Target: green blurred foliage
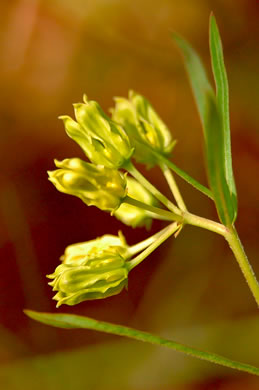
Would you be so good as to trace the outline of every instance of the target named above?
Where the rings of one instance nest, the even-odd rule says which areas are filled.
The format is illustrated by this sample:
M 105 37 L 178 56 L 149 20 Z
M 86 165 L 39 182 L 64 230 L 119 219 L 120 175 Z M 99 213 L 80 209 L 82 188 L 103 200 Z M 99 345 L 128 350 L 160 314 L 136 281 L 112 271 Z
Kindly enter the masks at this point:
M 25 318 L 21 309 L 56 310 L 44 275 L 53 272 L 65 247 L 74 242 L 86 241 L 106 233 L 115 234 L 121 228 L 129 244 L 133 244 L 160 229 L 164 224 L 156 220 L 149 232 L 142 228 L 131 229 L 108 215 L 94 208 L 87 208 L 78 200 L 58 193 L 47 181 L 46 171 L 54 167 L 53 158 L 85 157 L 78 147 L 66 136 L 58 116 L 65 113 L 72 114 L 72 103 L 81 99 L 84 92 L 106 110 L 113 105 L 112 96 L 127 96 L 129 89 L 133 89 L 147 97 L 178 141 L 174 151 L 174 161 L 183 169 L 205 184 L 206 178 L 203 162 L 202 131 L 180 56 L 171 41 L 169 31 L 175 30 L 187 38 L 200 53 L 205 63 L 209 67 L 208 30 L 209 12 L 214 11 L 222 36 L 230 87 L 230 98 L 233 164 L 239 200 L 239 213 L 237 228 L 255 270 L 259 276 L 258 253 L 259 190 L 257 182 L 259 155 L 258 110 L 259 78 L 258 31 L 259 3 L 255 0 L 163 0 L 159 2 L 106 0 L 79 1 L 73 0 L 14 0 L 0 3 L 0 12 L 4 17 L 0 27 L 1 52 L 0 77 L 1 85 L 0 118 L 2 168 L 0 175 L 0 243 L 1 250 L 0 315 L 2 327 L 0 333 L 0 384 L 3 389 L 11 390 L 27 386 L 28 390 L 42 387 L 47 388 L 128 389 L 199 389 L 258 389 L 258 380 L 214 367 L 165 350 L 129 342 L 90 332 L 74 331 L 68 332 L 39 325 Z M 178 238 L 163 245 L 130 276 L 128 291 L 102 302 L 83 303 L 66 311 L 141 328 L 204 349 L 259 366 L 258 343 L 255 336 L 258 332 L 257 307 L 225 242 L 211 233 L 187 227 Z M 179 184 L 189 209 L 200 215 L 217 218 L 212 203 L 180 180 Z M 169 190 L 158 169 L 147 171 L 147 177 L 169 197 Z

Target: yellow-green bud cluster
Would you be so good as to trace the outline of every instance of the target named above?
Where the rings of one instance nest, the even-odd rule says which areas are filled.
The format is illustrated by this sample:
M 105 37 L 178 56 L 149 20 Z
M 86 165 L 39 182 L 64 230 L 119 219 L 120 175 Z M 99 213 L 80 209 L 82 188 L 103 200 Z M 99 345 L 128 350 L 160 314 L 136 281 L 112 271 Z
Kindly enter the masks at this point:
M 127 258 L 127 245 L 123 238 L 107 235 L 98 239 L 83 243 L 75 244 L 70 246 L 66 249 L 65 254 L 61 257 L 62 263 L 58 266 L 53 274 L 47 276 L 54 280 L 49 283 L 53 288 L 57 292 L 53 299 L 57 300 L 57 307 L 63 304 L 74 305 L 86 300 L 101 299 L 120 293 L 123 288 L 127 286 L 128 277 Z
M 167 156 L 171 151 L 175 143 L 168 128 L 158 115 L 148 100 L 142 96 L 130 90 L 129 95 L 129 99 L 119 97 L 115 99 L 115 108 L 111 109 L 112 113 L 112 119 L 121 125 L 127 133 L 133 146 L 135 147 L 134 158 L 139 161 L 153 166 L 157 161 L 156 157 L 151 153 L 154 151 Z
M 68 116 L 61 116 L 60 119 L 64 120 L 65 129 L 69 137 L 79 144 L 91 162 L 95 164 L 100 164 L 110 168 L 119 168 L 128 162 L 134 150 L 131 145 L 128 136 L 122 127 L 109 118 L 103 111 L 98 103 L 94 101 L 88 101 L 85 95 L 84 98 L 84 103 L 80 103 L 74 104 L 74 106 L 76 121 Z
M 133 151 L 137 160 L 152 165 L 158 161 L 154 152 L 166 155 L 171 151 L 174 144 L 169 130 L 156 113 L 151 105 L 143 96 L 130 92 L 129 99 L 117 98 L 111 119 L 102 110 L 98 103 L 89 100 L 84 96 L 84 103 L 78 103 L 74 105 L 76 121 L 68 116 L 60 117 L 64 123 L 66 132 L 83 150 L 92 163 L 85 162 L 78 158 L 66 159 L 62 161 L 55 160 L 56 170 L 49 172 L 49 179 L 60 192 L 76 196 L 89 206 L 94 205 L 102 210 L 111 211 L 119 220 L 133 227 L 151 224 L 152 213 L 144 208 L 137 207 L 127 203 L 128 197 L 147 205 L 149 210 L 158 204 L 155 199 L 138 181 L 119 172 L 119 168 L 129 169 Z M 58 307 L 62 304 L 73 305 L 86 300 L 105 298 L 119 293 L 127 284 L 129 271 L 133 264 L 129 260 L 134 251 L 130 250 L 122 236 L 106 235 L 95 240 L 71 245 L 67 247 L 64 254 L 61 258 L 62 263 L 57 267 L 54 273 L 47 276 L 53 280 L 49 283 L 57 293 L 54 297 Z
M 68 246 L 65 250 L 64 255 L 62 255 L 60 259 L 64 264 L 81 265 L 85 262 L 89 255 L 95 254 L 101 251 L 107 250 L 110 248 L 112 248 L 122 255 L 123 257 L 128 258 L 128 246 L 126 242 L 125 238 L 121 232 L 119 232 L 118 236 L 107 234 L 92 240 L 80 243 L 73 244 Z
M 60 162 L 55 159 L 55 164 L 59 169 L 49 172 L 49 179 L 56 187 L 61 192 L 79 197 L 83 202 L 90 206 L 93 205 L 103 210 L 112 211 L 116 210 L 120 205 L 127 193 L 125 176 L 115 169 L 108 168 L 101 165 L 96 165 L 89 163 L 87 163 L 78 158 L 73 158 L 71 159 L 66 159 Z

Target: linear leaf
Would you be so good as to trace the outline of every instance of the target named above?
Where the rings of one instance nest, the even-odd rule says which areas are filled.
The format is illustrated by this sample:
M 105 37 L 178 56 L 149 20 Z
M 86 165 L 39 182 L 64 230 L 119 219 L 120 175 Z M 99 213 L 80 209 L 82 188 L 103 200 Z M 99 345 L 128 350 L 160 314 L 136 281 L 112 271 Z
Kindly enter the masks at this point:
M 159 160 L 167 165 L 174 172 L 185 181 L 193 187 L 211 199 L 214 200 L 213 194 L 212 193 L 210 189 L 204 186 L 195 179 L 193 178 L 188 174 L 177 166 L 171 161 L 161 154 L 158 153 L 154 153 L 158 159 Z
M 206 95 L 208 91 L 213 91 L 210 83 L 208 80 L 206 72 L 202 63 L 199 57 L 195 51 L 190 45 L 187 41 L 177 34 L 173 33 L 172 36 L 173 39 L 182 52 L 184 58 L 184 62 L 189 78 L 201 121 L 204 127 L 204 122 L 206 107 L 207 106 L 206 99 Z
M 217 209 L 218 214 L 223 224 L 230 225 L 234 218 L 234 211 L 231 197 L 228 185 L 225 176 L 224 150 L 223 148 L 224 136 L 221 115 L 218 108 L 217 102 L 213 93 L 209 91 L 206 95 L 206 102 L 207 106 L 205 111 L 204 124 L 205 140 L 208 169 L 209 183 L 213 193 Z
M 214 92 L 208 79 L 203 65 L 199 57 L 193 48 L 180 36 L 173 34 L 173 38 L 181 50 L 183 56 L 186 69 L 188 74 L 203 128 L 203 132 L 205 140 L 208 171 L 209 182 L 214 198 L 219 217 L 223 224 L 230 225 L 233 221 L 235 217 L 235 210 L 233 206 L 230 190 L 226 179 L 225 162 L 224 136 L 220 110 L 218 110 Z
M 225 172 L 226 180 L 228 184 L 232 200 L 234 211 L 233 223 L 237 215 L 237 195 L 232 167 L 231 144 L 229 110 L 229 92 L 227 75 L 224 63 L 223 49 L 220 35 L 214 15 L 212 13 L 210 20 L 210 48 L 212 68 L 216 87 L 216 92 L 218 105 L 221 112 L 224 132 L 224 150 Z
M 94 330 L 126 337 L 137 340 L 149 343 L 167 347 L 176 351 L 204 360 L 227 367 L 250 373 L 259 376 L 259 368 L 254 367 L 246 364 L 237 362 L 218 355 L 198 350 L 160 337 L 152 334 L 123 326 L 95 320 L 88 317 L 67 314 L 63 314 L 41 313 L 29 310 L 24 311 L 31 318 L 45 324 L 68 329 L 77 328 L 90 329 Z

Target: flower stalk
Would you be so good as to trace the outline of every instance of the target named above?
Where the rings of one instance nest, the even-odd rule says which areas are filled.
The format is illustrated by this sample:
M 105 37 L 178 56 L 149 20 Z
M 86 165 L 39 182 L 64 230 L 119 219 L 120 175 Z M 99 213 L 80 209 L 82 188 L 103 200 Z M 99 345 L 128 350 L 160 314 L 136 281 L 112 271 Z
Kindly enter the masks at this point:
M 161 217 L 165 220 L 172 221 L 178 220 L 176 221 L 182 221 L 182 217 L 177 215 L 176 215 L 170 211 L 165 210 L 154 206 L 149 205 L 132 198 L 128 196 L 127 195 L 124 199 L 124 203 L 132 205 L 136 207 L 142 208 L 150 212 L 159 218 L 160 217 Z
M 148 256 L 159 246 L 171 236 L 179 230 L 181 226 L 177 222 L 173 222 L 175 223 L 170 224 L 156 240 L 146 249 L 142 252 L 135 258 L 127 263 L 128 269 L 129 271 L 136 267 L 138 265 Z
M 137 180 L 148 190 L 163 204 L 173 213 L 178 220 L 180 220 L 181 212 L 177 206 L 176 206 L 164 195 L 154 186 L 138 171 L 131 161 L 124 166 L 124 168 Z
M 166 164 L 162 162 L 159 163 L 160 167 L 167 181 L 173 195 L 177 204 L 177 205 L 181 210 L 186 211 L 187 209 L 181 194 L 174 178 L 173 174 Z
M 155 242 L 156 242 L 158 238 L 168 230 L 168 226 L 151 236 L 144 240 L 136 244 L 129 247 L 127 251 L 131 257 L 145 249 Z

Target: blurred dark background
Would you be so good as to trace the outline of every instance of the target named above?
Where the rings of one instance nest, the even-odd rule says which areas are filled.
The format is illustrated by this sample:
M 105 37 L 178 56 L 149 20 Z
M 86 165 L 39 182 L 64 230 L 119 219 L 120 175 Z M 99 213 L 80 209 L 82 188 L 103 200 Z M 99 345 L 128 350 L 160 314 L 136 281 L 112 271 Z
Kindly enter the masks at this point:
M 236 225 L 255 271 L 259 276 L 259 188 L 258 184 L 259 152 L 258 112 L 259 80 L 258 76 L 259 62 L 258 42 L 259 24 L 259 5 L 257 0 L 161 0 L 157 2 L 120 0 L 27 0 L 5 1 L 1 3 L 0 72 L 1 91 L 0 112 L 1 147 L 0 196 L 0 245 L 1 249 L 0 304 L 0 382 L 2 389 L 81 389 L 180 389 L 259 389 L 259 380 L 251 376 L 234 372 L 166 350 L 88 331 L 65 331 L 44 326 L 26 318 L 22 310 L 26 308 L 42 311 L 57 311 L 45 275 L 54 271 L 66 246 L 72 243 L 89 240 L 107 233 L 116 234 L 121 229 L 131 245 L 162 228 L 164 223 L 156 221 L 149 232 L 142 228 L 131 229 L 97 208 L 85 206 L 79 199 L 59 193 L 47 179 L 46 171 L 54 169 L 53 158 L 84 157 L 79 147 L 65 135 L 62 123 L 56 118 L 62 114 L 73 115 L 72 103 L 81 101 L 84 92 L 91 99 L 98 101 L 106 111 L 112 106 L 114 96 L 127 96 L 128 90 L 133 89 L 147 97 L 167 124 L 178 141 L 173 157 L 176 164 L 206 185 L 206 174 L 203 161 L 202 134 L 198 117 L 180 55 L 171 41 L 169 32 L 174 30 L 186 37 L 200 53 L 208 68 L 210 64 L 208 44 L 208 23 L 211 10 L 215 13 L 224 44 L 225 60 L 229 76 L 233 161 L 239 200 L 239 215 Z M 259 322 L 257 306 L 231 253 L 222 237 L 187 226 L 177 240 L 170 240 L 131 273 L 128 291 L 102 301 L 85 302 L 73 307 L 62 306 L 58 311 L 85 315 L 150 331 L 174 340 L 259 366 L 258 341 Z M 215 219 L 216 215 L 213 204 L 179 179 L 179 184 L 188 207 L 192 212 Z M 170 196 L 167 186 L 158 169 L 147 171 L 138 167 L 163 192 Z

